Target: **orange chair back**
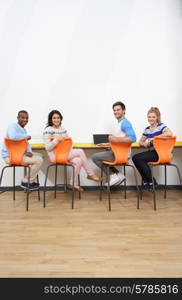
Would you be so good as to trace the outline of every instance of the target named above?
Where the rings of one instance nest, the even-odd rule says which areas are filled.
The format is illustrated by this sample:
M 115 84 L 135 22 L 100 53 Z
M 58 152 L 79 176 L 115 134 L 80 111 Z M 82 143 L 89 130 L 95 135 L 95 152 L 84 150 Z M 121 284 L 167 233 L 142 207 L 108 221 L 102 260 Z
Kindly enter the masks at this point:
M 55 154 L 55 158 L 54 163 L 61 164 L 73 165 L 72 164 L 72 163 L 68 161 L 68 155 L 71 149 L 72 145 L 72 139 L 69 137 L 65 137 L 63 141 L 61 141 L 57 144 L 53 150 L 54 154 Z
M 170 164 L 171 162 L 171 154 L 176 142 L 176 137 L 174 136 L 169 137 L 165 136 L 158 136 L 154 138 L 153 143 L 154 148 L 156 151 L 159 157 L 157 162 L 150 162 L 151 165 L 164 164 Z
M 118 142 L 111 142 L 110 145 L 115 157 L 115 160 L 113 162 L 103 161 L 103 163 L 110 165 L 124 164 L 128 164 L 128 153 L 131 148 L 132 143 Z
M 27 139 L 17 140 L 19 141 L 12 140 L 8 138 L 4 138 L 6 139 L 4 140 L 7 150 L 9 152 L 10 160 L 9 166 L 10 165 L 18 165 L 27 166 L 27 164 L 23 162 L 23 156 L 26 151 L 27 147 L 28 144 Z

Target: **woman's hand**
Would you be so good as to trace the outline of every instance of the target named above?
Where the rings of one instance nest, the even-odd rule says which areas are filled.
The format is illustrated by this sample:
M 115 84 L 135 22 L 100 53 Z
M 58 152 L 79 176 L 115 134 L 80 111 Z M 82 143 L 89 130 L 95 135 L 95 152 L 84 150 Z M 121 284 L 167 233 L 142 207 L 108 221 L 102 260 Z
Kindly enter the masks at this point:
M 150 146 L 150 143 L 147 139 L 144 143 L 143 141 L 143 145 L 146 149 L 147 148 Z
M 64 140 L 64 137 L 60 135 L 61 136 L 56 137 L 57 141 L 61 142 L 62 141 Z
M 140 145 L 146 148 L 149 148 L 150 144 L 150 142 L 146 139 L 147 140 L 142 140 L 140 141 Z
M 141 139 L 139 141 L 139 145 L 146 148 L 149 148 L 150 144 L 149 140 L 145 137 L 141 137 Z

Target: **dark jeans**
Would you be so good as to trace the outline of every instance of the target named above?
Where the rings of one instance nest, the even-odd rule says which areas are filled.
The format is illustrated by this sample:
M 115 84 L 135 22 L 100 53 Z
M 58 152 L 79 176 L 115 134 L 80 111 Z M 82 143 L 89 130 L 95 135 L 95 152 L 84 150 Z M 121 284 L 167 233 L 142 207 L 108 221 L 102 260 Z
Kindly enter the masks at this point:
M 148 164 L 148 162 L 156 162 L 158 159 L 158 155 L 156 151 L 154 150 L 150 151 L 148 151 L 136 154 L 132 157 L 133 162 L 135 166 L 139 172 L 142 177 L 143 181 L 147 183 L 151 183 L 152 181 L 152 176 L 150 167 Z M 155 179 L 154 182 L 156 182 Z

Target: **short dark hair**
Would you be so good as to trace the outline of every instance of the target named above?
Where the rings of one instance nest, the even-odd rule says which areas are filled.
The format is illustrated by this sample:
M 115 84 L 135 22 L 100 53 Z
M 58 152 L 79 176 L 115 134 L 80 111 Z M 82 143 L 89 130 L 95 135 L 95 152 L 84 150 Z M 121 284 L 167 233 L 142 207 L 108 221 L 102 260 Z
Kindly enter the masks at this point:
M 122 110 L 126 110 L 125 104 L 120 101 L 115 102 L 112 106 L 113 110 L 115 106 L 121 106 Z
M 24 110 L 20 110 L 18 113 L 18 117 L 21 113 L 24 113 L 28 115 L 28 112 Z
M 58 114 L 62 122 L 63 118 L 63 117 L 61 113 L 57 110 L 53 110 L 49 113 L 48 117 L 48 121 L 46 127 L 51 126 L 53 125 L 52 120 L 52 118 L 54 114 Z

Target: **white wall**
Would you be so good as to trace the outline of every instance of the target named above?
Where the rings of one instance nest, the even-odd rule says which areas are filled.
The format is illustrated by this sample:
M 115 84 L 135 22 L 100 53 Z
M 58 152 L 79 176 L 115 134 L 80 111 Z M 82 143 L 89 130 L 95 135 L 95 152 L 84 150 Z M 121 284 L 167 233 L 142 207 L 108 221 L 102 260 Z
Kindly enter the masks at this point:
M 158 106 L 162 113 L 162 120 L 172 129 L 178 140 L 182 140 L 181 120 L 182 108 L 181 96 L 182 92 L 181 78 L 182 72 L 182 1 L 178 0 L 37 0 L 0 0 L 0 101 L 1 105 L 0 132 L 1 143 L 8 125 L 16 120 L 17 111 L 21 109 L 29 110 L 30 119 L 27 129 L 32 136 L 33 141 L 40 141 L 49 111 L 53 109 L 58 109 L 63 113 L 65 126 L 75 142 L 92 142 L 92 133 L 103 132 L 110 132 L 115 121 L 112 112 L 112 103 L 121 99 L 126 105 L 127 111 L 127 118 L 131 120 L 139 138 L 143 129 L 147 125 L 146 112 L 152 106 Z M 181 167 L 181 151 L 174 156 L 177 162 Z M 176 183 L 176 176 L 170 175 L 170 183 Z

